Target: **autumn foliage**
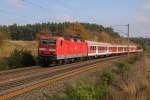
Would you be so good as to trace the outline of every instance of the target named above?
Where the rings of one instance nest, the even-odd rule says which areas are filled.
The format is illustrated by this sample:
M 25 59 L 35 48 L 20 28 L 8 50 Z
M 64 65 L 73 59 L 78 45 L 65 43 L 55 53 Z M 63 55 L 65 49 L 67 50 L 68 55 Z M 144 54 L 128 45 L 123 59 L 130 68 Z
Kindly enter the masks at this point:
M 89 38 L 89 35 L 84 27 L 85 26 L 83 26 L 79 23 L 77 22 L 73 22 L 75 23 L 72 23 L 66 28 L 64 32 L 66 33 L 64 34 L 68 34 L 72 36 L 79 36 L 81 39 L 86 40 Z
M 84 40 L 89 40 L 93 41 L 106 42 L 116 44 L 127 44 L 127 40 L 118 36 L 115 36 L 116 35 L 111 32 L 114 32 L 110 29 L 112 28 L 106 28 L 107 30 L 99 32 L 95 32 L 93 33 L 92 31 L 92 33 L 88 30 L 86 29 L 84 25 L 78 22 L 73 22 L 75 23 L 70 23 L 64 30 L 63 36 L 66 38 L 69 38 L 71 36 L 77 36 Z M 113 34 L 114 36 L 112 36 Z

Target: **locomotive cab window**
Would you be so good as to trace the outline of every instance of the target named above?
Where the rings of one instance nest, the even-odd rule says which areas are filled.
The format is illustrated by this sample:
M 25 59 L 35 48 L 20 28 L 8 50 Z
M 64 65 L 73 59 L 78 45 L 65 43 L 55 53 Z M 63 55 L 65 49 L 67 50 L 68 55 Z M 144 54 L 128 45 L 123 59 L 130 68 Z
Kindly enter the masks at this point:
M 44 39 L 40 41 L 40 44 L 45 45 L 56 45 L 56 41 L 54 40 L 53 40 Z

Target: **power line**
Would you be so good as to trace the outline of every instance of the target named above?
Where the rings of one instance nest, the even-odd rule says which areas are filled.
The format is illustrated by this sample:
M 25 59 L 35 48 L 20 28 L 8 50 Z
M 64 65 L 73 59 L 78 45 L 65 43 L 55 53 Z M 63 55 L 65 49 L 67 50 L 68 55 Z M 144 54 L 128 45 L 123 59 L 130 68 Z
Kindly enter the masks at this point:
M 32 1 L 22 0 L 22 2 L 30 5 L 38 7 L 43 9 L 44 7 L 36 3 L 30 2 Z
M 20 20 L 29 21 L 29 23 L 31 19 L 35 20 L 35 18 L 24 15 L 19 14 L 13 11 L 0 9 L 0 14 L 1 14 L 6 16 L 7 19 L 7 17 L 12 20 L 14 21 L 11 23 L 17 23 L 19 21 L 23 22 Z M 42 22 L 42 20 L 37 19 L 38 22 Z M 11 15 L 11 16 L 10 17 L 10 15 Z
M 129 33 L 122 31 L 124 30 L 116 29 L 118 26 L 118 28 L 123 27 L 121 28 L 125 27 L 124 28 L 126 27 L 127 28 L 128 25 L 111 25 L 110 27 L 114 29 L 116 31 L 120 33 L 124 33 L 122 34 L 127 35 Z M 127 30 L 128 29 L 126 29 L 126 30 Z
M 118 27 L 122 26 L 123 27 L 128 25 L 112 25 L 109 27 Z
M 9 15 L 12 14 L 10 15 L 18 17 L 14 19 L 20 18 L 22 20 L 23 18 L 23 20 L 27 19 L 31 19 L 29 20 L 34 19 L 36 18 L 32 18 L 25 15 L 21 15 L 17 13 L 11 11 L 1 10 L 0 8 L 0 13 L 7 14 L 5 15 Z M 28 0 L 21 0 L 22 4 L 26 6 L 30 5 L 40 8 L 40 9 L 44 9 L 44 11 L 48 11 L 49 12 L 48 8 L 46 8 L 47 6 L 46 7 L 41 5 L 41 4 L 36 3 Z M 63 3 L 64 7 L 68 6 L 67 7 L 69 6 L 65 4 L 60 0 L 59 0 L 62 5 Z M 41 19 L 41 21 L 42 21 L 42 20 Z
M 123 30 L 115 29 L 115 31 L 122 33 L 125 35 L 129 34 L 128 33 L 121 31 Z

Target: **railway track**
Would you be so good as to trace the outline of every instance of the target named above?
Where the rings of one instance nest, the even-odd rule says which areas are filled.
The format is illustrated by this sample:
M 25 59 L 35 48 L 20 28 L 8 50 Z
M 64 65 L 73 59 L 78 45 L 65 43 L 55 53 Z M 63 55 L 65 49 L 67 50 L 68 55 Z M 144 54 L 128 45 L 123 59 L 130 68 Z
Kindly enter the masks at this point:
M 100 66 L 96 66 L 96 64 L 104 61 L 107 62 L 111 60 L 116 60 L 121 58 L 125 58 L 126 55 L 121 55 L 123 56 L 117 56 L 105 58 L 98 59 L 75 63 L 74 64 L 62 65 L 59 67 L 44 68 L 36 71 L 33 73 L 25 76 L 22 74 L 24 76 L 16 77 L 12 78 L 14 79 L 4 80 L 0 82 L 0 100 L 4 100 L 20 94 L 34 90 L 34 89 L 43 87 L 48 85 L 56 81 L 62 80 L 69 77 L 80 74 L 81 73 L 91 70 L 95 69 Z
M 0 79 L 1 81 L 7 79 L 11 78 L 9 79 L 13 78 L 11 77 L 19 76 L 23 73 L 26 72 L 30 72 L 31 70 L 35 70 L 43 68 L 39 66 L 31 66 L 33 67 L 22 68 L 9 70 L 3 71 L 0 72 Z
M 77 62 L 75 63 L 69 64 L 52 67 L 50 67 L 44 68 L 39 66 L 35 66 L 27 68 L 23 68 L 11 70 L 5 71 L 0 72 L 0 84 L 6 83 L 12 81 L 18 80 L 23 78 L 28 77 L 32 74 L 32 75 L 35 74 L 36 74 L 49 71 L 49 70 L 53 70 L 51 71 L 58 69 L 58 67 L 61 68 L 61 67 L 65 67 L 76 64 L 80 63 L 81 62 Z
M 38 74 L 44 73 L 57 70 L 59 69 L 60 70 L 61 68 L 65 68 L 70 66 L 73 65 L 81 63 L 82 62 L 76 62 L 76 63 L 61 65 L 53 67 L 49 67 L 45 68 L 38 66 L 37 66 L 26 68 L 15 69 L 11 71 L 11 70 L 0 72 L 0 84 L 5 84 L 9 82 L 25 78 L 32 76 L 30 75 L 34 76 Z

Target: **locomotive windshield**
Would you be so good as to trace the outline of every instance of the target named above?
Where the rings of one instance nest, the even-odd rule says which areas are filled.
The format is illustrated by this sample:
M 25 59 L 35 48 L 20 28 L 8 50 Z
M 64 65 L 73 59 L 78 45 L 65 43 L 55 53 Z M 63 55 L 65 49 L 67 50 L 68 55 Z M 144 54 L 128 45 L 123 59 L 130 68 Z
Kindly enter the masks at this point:
M 56 41 L 55 40 L 51 40 L 45 39 L 43 41 L 42 39 L 40 43 L 43 45 L 56 45 Z

